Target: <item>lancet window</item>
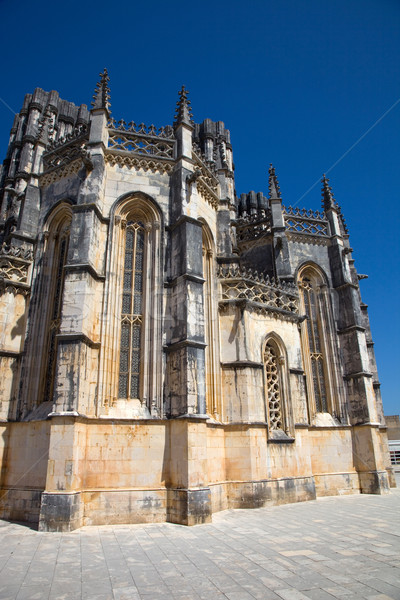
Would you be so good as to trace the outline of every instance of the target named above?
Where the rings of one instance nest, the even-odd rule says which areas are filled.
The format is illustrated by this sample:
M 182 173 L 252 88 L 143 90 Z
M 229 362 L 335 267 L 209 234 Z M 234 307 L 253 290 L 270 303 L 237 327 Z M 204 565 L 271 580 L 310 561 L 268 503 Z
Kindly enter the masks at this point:
M 57 352 L 57 336 L 60 330 L 62 302 L 64 283 L 64 268 L 67 258 L 69 239 L 69 229 L 70 223 L 68 221 L 61 226 L 59 230 L 50 242 L 53 243 L 53 258 L 52 262 L 49 311 L 47 322 L 47 337 L 44 355 L 47 361 L 45 369 L 45 383 L 43 401 L 52 400 Z
M 206 346 L 205 351 L 206 393 L 206 412 L 215 419 L 219 419 L 221 414 L 220 397 L 221 395 L 218 390 L 219 382 L 218 334 L 216 327 L 217 313 L 215 303 L 216 295 L 214 273 L 214 246 L 211 232 L 205 222 L 203 225 L 203 241 L 202 250 L 203 254 L 204 300 L 204 315 L 205 337 Z
M 276 334 L 272 334 L 267 339 L 263 351 L 263 358 L 265 385 L 266 409 L 270 438 L 281 437 L 283 434 L 290 435 L 291 412 L 290 407 L 290 392 L 287 365 L 286 352 L 282 342 Z
M 339 404 L 340 388 L 336 368 L 337 362 L 328 289 L 324 278 L 317 268 L 311 266 L 307 266 L 300 271 L 298 281 L 302 305 L 306 318 L 302 328 L 302 344 L 307 383 L 307 390 L 311 415 L 315 413 L 326 412 L 340 414 Z
M 106 410 L 108 414 L 144 417 L 162 415 L 162 338 L 161 327 L 162 309 L 161 248 L 160 240 L 161 230 L 161 219 L 159 211 L 151 199 L 144 194 L 135 194 L 116 203 L 113 213 L 107 262 L 108 266 L 106 281 L 102 334 L 103 341 L 100 363 L 100 378 L 99 389 L 100 411 Z
M 32 290 L 31 302 L 28 323 L 28 333 L 25 352 L 22 363 L 22 370 L 27 375 L 23 378 L 20 392 L 22 401 L 21 409 L 23 414 L 27 414 L 41 402 L 52 401 L 56 374 L 58 342 L 57 337 L 60 332 L 65 276 L 65 267 L 67 260 L 72 213 L 71 206 L 66 202 L 61 202 L 51 213 L 43 225 L 43 233 L 38 245 L 35 260 L 34 286 Z
M 144 242 L 145 232 L 142 222 L 128 221 L 126 228 L 122 299 L 119 374 L 119 387 L 118 394 L 119 398 L 139 398 L 140 392 L 141 345 L 143 319 L 143 280 L 144 258 Z
M 283 430 L 282 384 L 281 381 L 281 366 L 276 346 L 270 342 L 265 345 L 264 356 L 264 363 L 267 387 L 268 409 L 268 418 L 270 430 Z

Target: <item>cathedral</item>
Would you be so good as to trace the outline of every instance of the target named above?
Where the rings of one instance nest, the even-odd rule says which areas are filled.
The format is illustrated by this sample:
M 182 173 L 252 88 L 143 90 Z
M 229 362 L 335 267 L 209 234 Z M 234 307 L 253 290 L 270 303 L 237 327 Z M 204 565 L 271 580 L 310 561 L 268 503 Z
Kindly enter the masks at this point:
M 236 193 L 230 134 L 222 121 L 194 122 L 186 88 L 180 90 L 173 123 L 160 128 L 111 118 L 109 78 L 105 69 L 96 87 L 91 108 L 76 105 L 40 88 L 27 95 L 14 121 L 0 182 L 0 518 L 36 522 L 40 531 L 68 531 L 87 525 L 168 521 L 188 525 L 210 522 L 213 512 L 309 500 L 326 495 L 363 493 L 382 494 L 395 484 L 390 466 L 385 423 L 367 309 L 360 296 L 359 282 L 344 217 L 325 175 L 322 179 L 322 209 L 315 210 L 284 206 L 274 166 L 269 167 L 269 192 Z

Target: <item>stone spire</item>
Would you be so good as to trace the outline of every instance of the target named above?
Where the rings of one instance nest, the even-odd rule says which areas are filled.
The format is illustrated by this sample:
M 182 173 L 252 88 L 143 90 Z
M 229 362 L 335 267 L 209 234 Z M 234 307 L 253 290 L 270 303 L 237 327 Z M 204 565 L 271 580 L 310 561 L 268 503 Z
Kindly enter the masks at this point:
M 333 208 L 337 208 L 337 206 L 333 195 L 331 186 L 329 186 L 329 180 L 324 173 L 321 181 L 322 185 L 322 208 L 326 211 Z
M 174 128 L 181 124 L 185 124 L 193 126 L 193 117 L 191 109 L 191 104 L 188 98 L 188 89 L 187 91 L 183 85 L 179 93 L 179 98 L 175 112 Z
M 99 74 L 100 80 L 96 85 L 95 92 L 93 96 L 93 100 L 91 104 L 93 109 L 106 109 L 111 115 L 110 106 L 111 106 L 110 99 L 110 93 L 109 82 L 110 80 L 106 67 L 103 72 Z
M 272 164 L 270 164 L 269 171 L 269 198 L 272 199 L 277 200 L 277 199 L 281 200 L 281 194 L 279 185 L 277 177 L 275 173 L 275 169 Z

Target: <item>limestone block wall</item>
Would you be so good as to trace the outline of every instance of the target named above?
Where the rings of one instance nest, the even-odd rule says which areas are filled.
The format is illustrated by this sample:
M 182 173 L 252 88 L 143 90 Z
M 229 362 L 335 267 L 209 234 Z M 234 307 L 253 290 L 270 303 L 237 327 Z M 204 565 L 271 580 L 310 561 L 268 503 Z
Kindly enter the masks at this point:
M 265 399 L 263 391 L 263 374 L 262 369 L 258 367 L 254 368 L 241 365 L 240 366 L 224 367 L 222 373 L 222 384 L 225 401 L 224 408 L 223 419 L 229 422 L 245 421 L 266 422 L 266 412 Z
M 360 489 L 359 478 L 354 464 L 352 431 L 350 426 L 303 428 L 295 430 L 298 443 L 309 457 L 316 487 L 317 494 L 322 496 L 349 493 L 358 493 Z
M 96 413 L 98 369 L 99 359 L 99 348 L 93 346 L 85 341 L 77 341 L 65 339 L 59 342 L 58 346 L 57 361 L 57 366 L 55 377 L 54 408 L 58 411 L 76 411 L 82 414 L 94 416 Z
M 45 489 L 48 458 L 50 427 L 49 421 L 34 421 L 32 422 L 24 422 L 4 423 L 0 424 L 0 458 L 2 466 L 0 474 L 0 512 L 3 518 L 19 520 L 37 521 L 39 516 L 41 493 Z
M 16 410 L 15 403 L 10 402 L 17 396 L 19 379 L 20 363 L 20 358 L 11 354 L 8 356 L 0 356 L 0 421 L 6 421 L 11 418 L 15 418 L 15 414 Z
M 166 226 L 169 222 L 170 175 L 167 173 L 139 170 L 133 167 L 129 168 L 118 165 L 113 166 L 107 164 L 104 195 L 100 200 L 99 207 L 103 214 L 108 216 L 111 208 L 114 204 L 116 200 L 129 193 L 140 192 L 144 193 L 155 199 L 162 210 Z
M 18 392 L 20 365 L 20 353 L 23 348 L 23 341 L 25 333 L 27 308 L 27 297 L 22 294 L 4 290 L 0 297 L 0 347 L 2 351 L 0 358 L 0 419 L 6 420 L 10 418 L 15 418 L 16 409 L 15 402 Z

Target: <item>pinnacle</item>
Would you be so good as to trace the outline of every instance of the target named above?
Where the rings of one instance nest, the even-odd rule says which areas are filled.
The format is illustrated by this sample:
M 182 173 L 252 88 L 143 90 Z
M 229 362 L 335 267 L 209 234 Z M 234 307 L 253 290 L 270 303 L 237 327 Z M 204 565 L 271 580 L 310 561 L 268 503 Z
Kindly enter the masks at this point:
M 174 125 L 175 127 L 183 123 L 190 125 L 193 125 L 193 117 L 191 109 L 191 104 L 188 98 L 188 90 L 183 85 L 179 93 L 179 99 L 176 106 L 175 114 L 175 118 Z
M 100 80 L 96 85 L 95 91 L 93 96 L 93 100 L 91 104 L 94 109 L 100 108 L 105 109 L 110 113 L 110 105 L 111 107 L 110 98 L 110 89 L 108 84 L 110 80 L 107 69 L 105 67 L 103 72 L 99 74 Z
M 336 204 L 333 195 L 331 186 L 329 184 L 329 180 L 324 173 L 321 180 L 322 186 L 322 205 L 325 211 L 336 206 Z
M 270 164 L 269 171 L 269 198 L 272 199 L 281 199 L 281 194 L 279 185 L 277 177 L 275 173 L 275 169 L 272 164 Z

